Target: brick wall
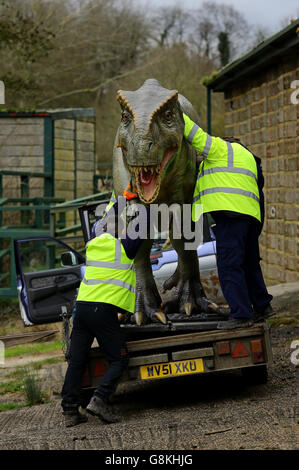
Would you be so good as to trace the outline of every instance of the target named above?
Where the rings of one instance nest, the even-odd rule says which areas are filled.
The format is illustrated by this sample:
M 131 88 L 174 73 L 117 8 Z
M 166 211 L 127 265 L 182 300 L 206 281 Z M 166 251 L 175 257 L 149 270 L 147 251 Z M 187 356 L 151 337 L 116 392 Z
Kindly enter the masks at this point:
M 254 153 L 262 158 L 263 170 L 265 178 L 266 217 L 264 228 L 260 241 L 263 271 L 268 284 L 299 281 L 299 109 L 299 105 L 291 104 L 291 95 L 294 90 L 290 88 L 292 82 L 299 79 L 299 56 L 291 58 L 287 58 L 279 64 L 271 66 L 267 70 L 234 85 L 234 89 L 225 93 L 225 132 L 227 136 L 239 137 Z

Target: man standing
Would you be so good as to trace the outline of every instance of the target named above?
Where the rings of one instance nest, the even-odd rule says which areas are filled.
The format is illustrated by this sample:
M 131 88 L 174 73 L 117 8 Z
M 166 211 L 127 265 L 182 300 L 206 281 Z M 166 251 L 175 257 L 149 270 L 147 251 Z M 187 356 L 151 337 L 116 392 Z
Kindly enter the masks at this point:
M 62 406 L 67 428 L 87 421 L 87 417 L 79 412 L 81 383 L 91 345 L 95 337 L 109 363 L 109 366 L 100 384 L 86 409 L 90 413 L 109 423 L 118 421 L 108 402 L 116 388 L 121 376 L 128 364 L 128 353 L 118 320 L 118 313 L 134 313 L 135 301 L 136 276 L 133 263 L 138 250 L 142 242 L 139 238 L 131 240 L 129 232 L 125 234 L 124 238 L 120 238 L 121 228 L 116 224 L 122 220 L 118 216 L 118 201 L 106 215 L 105 220 L 106 226 L 102 221 L 96 228 L 95 237 L 88 242 L 86 253 L 86 271 L 80 286 L 74 310 L 73 327 L 71 336 L 70 353 L 70 359 L 62 391 Z
M 206 133 L 187 116 L 183 114 L 185 125 L 184 136 L 193 147 L 203 156 L 194 193 L 193 206 L 193 218 L 195 218 L 197 204 L 202 204 L 204 213 L 210 212 L 216 223 L 217 266 L 220 284 L 224 295 L 230 307 L 231 318 L 218 324 L 218 329 L 229 329 L 252 326 L 254 321 L 262 321 L 273 313 L 270 303 L 273 297 L 267 292 L 260 265 L 260 258 L 258 238 L 261 232 L 264 212 L 262 191 L 263 181 L 261 170 L 258 160 L 250 151 L 241 144 L 216 137 L 212 137 Z

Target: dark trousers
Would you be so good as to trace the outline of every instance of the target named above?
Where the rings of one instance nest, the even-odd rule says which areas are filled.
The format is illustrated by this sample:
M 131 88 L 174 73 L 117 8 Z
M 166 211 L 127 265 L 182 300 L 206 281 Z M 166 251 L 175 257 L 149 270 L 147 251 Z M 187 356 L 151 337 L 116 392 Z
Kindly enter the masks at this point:
M 103 353 L 109 363 L 109 366 L 98 387 L 94 393 L 105 401 L 114 392 L 121 376 L 128 364 L 128 354 L 124 338 L 118 321 L 117 312 L 119 309 L 112 305 L 104 303 L 79 302 L 75 305 L 70 347 L 70 358 L 62 391 L 62 400 L 61 404 L 64 410 L 78 407 L 80 403 L 80 395 L 82 378 L 85 370 L 91 345 L 95 337 Z
M 251 318 L 254 311 L 259 313 L 264 311 L 273 298 L 268 292 L 264 280 L 260 264 L 260 256 L 258 239 L 260 234 L 260 225 L 252 219 L 233 217 L 218 212 L 214 217 L 216 225 L 217 266 L 220 284 L 225 298 L 230 308 L 232 318 Z

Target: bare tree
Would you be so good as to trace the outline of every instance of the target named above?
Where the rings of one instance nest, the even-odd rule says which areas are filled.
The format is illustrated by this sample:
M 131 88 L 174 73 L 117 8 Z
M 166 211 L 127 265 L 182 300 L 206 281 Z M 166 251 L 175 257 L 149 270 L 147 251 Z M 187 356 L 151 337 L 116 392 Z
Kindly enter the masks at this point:
M 200 8 L 196 11 L 193 18 L 196 25 L 195 29 L 198 40 L 199 49 L 207 57 L 214 60 L 218 60 L 219 65 L 221 62 L 219 55 L 219 38 L 225 38 L 226 44 L 226 60 L 229 61 L 242 53 L 251 43 L 249 38 L 250 34 L 250 29 L 248 24 L 244 17 L 234 7 L 227 4 L 223 4 L 208 0 L 204 2 Z M 229 52 L 227 47 L 229 43 Z M 220 49 L 224 46 L 220 45 Z
M 152 28 L 150 38 L 161 47 L 175 43 L 179 43 L 183 41 L 190 24 L 190 14 L 178 6 L 172 7 L 162 7 L 155 10 L 150 19 Z

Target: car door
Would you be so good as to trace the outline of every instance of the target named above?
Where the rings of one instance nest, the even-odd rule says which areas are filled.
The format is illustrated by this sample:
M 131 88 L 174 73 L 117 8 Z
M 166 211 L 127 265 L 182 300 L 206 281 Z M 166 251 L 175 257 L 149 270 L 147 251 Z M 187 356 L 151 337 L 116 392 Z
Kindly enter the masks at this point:
M 71 313 L 81 279 L 84 275 L 85 259 L 82 255 L 72 248 L 59 240 L 49 237 L 31 237 L 33 238 L 19 239 L 14 241 L 18 296 L 22 318 L 26 325 L 44 324 L 61 321 L 63 312 Z M 72 259 L 76 261 L 76 265 L 68 266 L 61 266 L 60 256 L 62 252 L 72 252 Z

